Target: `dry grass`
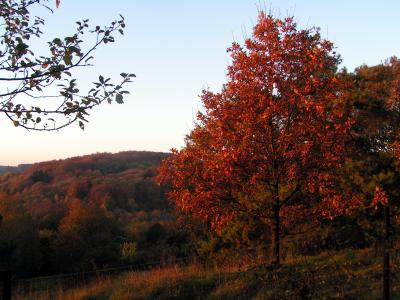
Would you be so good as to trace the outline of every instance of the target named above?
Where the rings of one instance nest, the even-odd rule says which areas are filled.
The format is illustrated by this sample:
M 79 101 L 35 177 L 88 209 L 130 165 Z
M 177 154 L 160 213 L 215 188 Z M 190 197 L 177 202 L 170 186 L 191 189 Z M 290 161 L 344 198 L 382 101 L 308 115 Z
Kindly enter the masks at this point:
M 64 300 L 97 299 L 112 299 L 116 300 L 133 299 L 148 299 L 161 297 L 165 294 L 169 297 L 175 297 L 186 293 L 190 294 L 203 293 L 211 288 L 214 289 L 216 284 L 226 284 L 230 273 L 231 274 L 238 270 L 232 267 L 206 269 L 197 264 L 192 264 L 182 267 L 177 265 L 145 271 L 135 272 L 128 272 L 119 276 L 111 278 L 99 278 L 84 286 L 66 290 L 60 289 L 44 291 L 39 293 L 31 292 L 24 295 L 15 295 L 16 300 L 36 299 L 41 300 L 55 299 Z
M 98 279 L 87 285 L 81 288 L 74 289 L 70 290 L 66 290 L 58 289 L 56 295 L 56 299 L 63 300 L 73 300 L 86 299 L 91 297 L 94 295 L 100 295 L 111 289 L 114 283 L 111 278 L 101 278 L 103 279 Z
M 184 267 L 178 266 L 172 266 L 146 271 L 130 272 L 111 278 L 99 278 L 91 283 L 74 289 L 49 291 L 36 295 L 32 293 L 23 297 L 17 297 L 14 299 L 51 299 L 70 300 L 109 299 L 113 300 L 136 299 L 259 299 L 323 299 L 379 299 L 381 288 L 381 256 L 372 249 L 350 250 L 335 252 L 327 252 L 316 256 L 302 257 L 287 259 L 281 267 L 277 268 L 265 265 L 261 265 L 245 270 L 226 265 L 222 268 L 210 267 L 206 268 L 194 263 Z M 398 277 L 394 277 L 392 289 L 393 293 L 393 299 L 400 299 L 400 281 Z M 393 272 L 398 274 L 400 259 L 399 255 L 393 255 Z
M 66 290 L 61 288 L 49 289 L 45 291 L 31 291 L 27 293 L 21 294 L 17 293 L 13 295 L 13 299 L 18 300 L 26 300 L 30 299 L 41 300 L 57 299 L 62 300 L 68 300 L 89 299 L 94 295 L 99 295 L 104 292 L 111 289 L 114 283 L 111 278 L 97 278 L 97 279 L 86 285 L 82 287 Z

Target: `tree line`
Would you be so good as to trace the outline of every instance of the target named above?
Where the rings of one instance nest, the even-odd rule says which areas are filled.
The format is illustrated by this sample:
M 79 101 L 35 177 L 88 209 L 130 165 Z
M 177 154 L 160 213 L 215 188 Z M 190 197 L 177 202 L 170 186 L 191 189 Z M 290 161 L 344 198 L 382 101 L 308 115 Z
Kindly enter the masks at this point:
M 11 269 L 15 277 L 28 277 L 90 270 L 136 263 L 147 263 L 152 261 L 187 255 L 184 248 L 188 235 L 175 224 L 172 210 L 165 196 L 165 188 L 157 186 L 154 180 L 157 165 L 169 154 L 152 152 L 133 152 L 103 153 L 35 164 L 20 173 L 6 173 L 0 177 L 0 269 Z

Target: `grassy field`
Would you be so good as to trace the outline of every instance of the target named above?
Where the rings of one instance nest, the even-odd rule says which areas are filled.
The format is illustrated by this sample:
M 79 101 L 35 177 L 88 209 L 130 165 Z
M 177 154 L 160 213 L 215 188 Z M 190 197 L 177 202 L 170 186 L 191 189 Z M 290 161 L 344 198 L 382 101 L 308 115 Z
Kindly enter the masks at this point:
M 328 252 L 315 256 L 299 257 L 286 260 L 279 268 L 267 265 L 256 265 L 239 268 L 231 265 L 226 265 L 222 268 L 214 267 L 205 268 L 197 264 L 191 264 L 187 266 L 173 266 L 141 272 L 130 272 L 114 277 L 98 278 L 91 283 L 77 288 L 65 290 L 59 289 L 36 293 L 32 292 L 26 295 L 16 295 L 15 299 L 87 299 L 112 299 L 116 300 L 131 299 L 350 299 L 380 299 L 382 286 L 381 271 L 381 254 L 371 249 L 349 250 L 337 252 Z M 393 252 L 392 269 L 393 276 L 392 285 L 392 293 L 393 299 L 400 299 L 400 255 Z

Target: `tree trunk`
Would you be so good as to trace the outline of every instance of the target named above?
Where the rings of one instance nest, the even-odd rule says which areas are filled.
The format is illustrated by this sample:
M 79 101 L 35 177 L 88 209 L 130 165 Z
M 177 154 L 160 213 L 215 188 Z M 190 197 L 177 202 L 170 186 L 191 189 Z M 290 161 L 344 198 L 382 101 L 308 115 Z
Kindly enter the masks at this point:
M 11 294 L 11 271 L 9 270 L 5 270 L 7 271 L 0 271 L 0 278 L 2 282 L 2 298 L 0 299 L 6 300 L 10 300 L 12 299 Z
M 274 209 L 274 226 L 273 245 L 273 253 L 274 263 L 278 265 L 280 264 L 280 221 L 279 210 L 279 206 L 276 206 Z
M 388 205 L 387 204 L 384 208 L 384 225 L 385 229 L 384 238 L 384 246 L 383 267 L 383 300 L 390 300 L 390 257 L 389 253 L 390 239 L 390 209 Z

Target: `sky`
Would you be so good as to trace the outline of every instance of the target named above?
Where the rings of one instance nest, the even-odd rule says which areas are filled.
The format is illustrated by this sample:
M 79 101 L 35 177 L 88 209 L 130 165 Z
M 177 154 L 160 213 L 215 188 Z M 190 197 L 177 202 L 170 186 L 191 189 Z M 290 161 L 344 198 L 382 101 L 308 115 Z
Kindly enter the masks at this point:
M 61 6 L 51 14 L 43 9 L 37 11 L 46 21 L 44 37 L 34 45 L 40 49 L 40 44 L 59 36 L 65 36 L 74 31 L 76 21 L 89 18 L 92 25 L 106 25 L 122 14 L 125 18 L 127 26 L 124 36 L 118 36 L 115 43 L 101 48 L 95 54 L 94 66 L 76 74 L 83 90 L 100 75 L 117 78 L 121 72 L 134 73 L 137 77 L 128 88 L 131 92 L 123 105 L 102 105 L 92 112 L 85 130 L 80 130 L 76 124 L 57 132 L 34 132 L 15 127 L 5 117 L 0 115 L 1 136 L 0 165 L 15 165 L 63 158 L 100 152 L 115 152 L 131 150 L 168 151 L 172 148 L 182 148 L 185 136 L 193 127 L 196 113 L 201 107 L 199 95 L 203 89 L 208 88 L 215 92 L 219 91 L 226 80 L 226 69 L 229 64 L 229 56 L 226 51 L 233 41 L 241 42 L 250 35 L 260 8 L 272 11 L 274 15 L 284 17 L 292 14 L 301 28 L 316 26 L 320 28 L 322 36 L 332 41 L 343 58 L 342 66 L 351 70 L 362 64 L 372 65 L 377 64 L 394 55 L 400 56 L 400 20 L 398 16 L 400 1 L 396 0 L 373 1 L 369 0 L 275 0 L 271 1 L 247 0 L 115 0 L 111 1 L 79 0 L 61 0 Z M 49 5 L 55 7 L 55 1 L 50 0 Z

